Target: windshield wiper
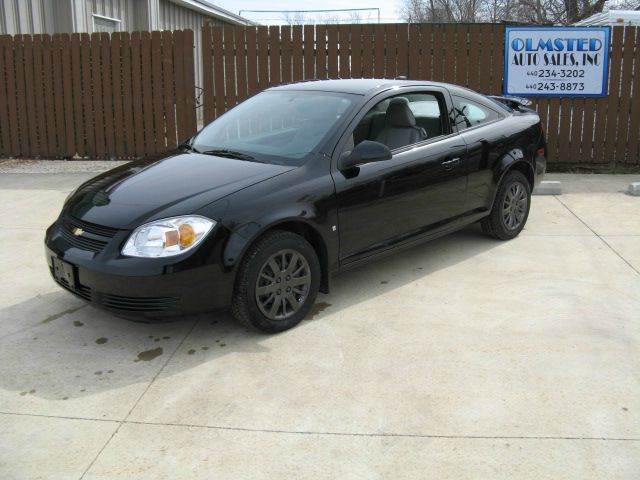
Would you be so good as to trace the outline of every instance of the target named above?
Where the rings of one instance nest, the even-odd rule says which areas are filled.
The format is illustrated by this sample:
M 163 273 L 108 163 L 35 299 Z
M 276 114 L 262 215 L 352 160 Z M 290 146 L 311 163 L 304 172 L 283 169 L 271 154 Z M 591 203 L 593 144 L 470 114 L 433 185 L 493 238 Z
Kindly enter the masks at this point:
M 197 153 L 205 154 L 208 155 L 212 155 L 229 158 L 233 158 L 243 160 L 255 161 L 256 160 L 253 156 L 237 151 L 225 149 L 213 149 L 209 150 L 205 150 Z

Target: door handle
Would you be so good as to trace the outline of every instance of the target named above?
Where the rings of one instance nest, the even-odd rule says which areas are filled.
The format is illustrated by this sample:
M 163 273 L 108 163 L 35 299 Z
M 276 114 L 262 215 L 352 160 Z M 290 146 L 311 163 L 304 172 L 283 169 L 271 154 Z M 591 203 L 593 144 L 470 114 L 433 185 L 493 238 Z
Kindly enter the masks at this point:
M 460 162 L 460 159 L 461 158 L 457 157 L 446 161 L 443 161 L 441 165 L 446 169 L 449 170 L 457 166 Z

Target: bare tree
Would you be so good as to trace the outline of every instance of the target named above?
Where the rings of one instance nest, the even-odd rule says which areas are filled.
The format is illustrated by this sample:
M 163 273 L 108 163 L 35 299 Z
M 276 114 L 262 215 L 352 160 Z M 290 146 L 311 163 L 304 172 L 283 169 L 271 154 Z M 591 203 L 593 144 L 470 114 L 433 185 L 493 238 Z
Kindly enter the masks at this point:
M 540 24 L 572 24 L 596 13 L 602 12 L 607 5 L 607 0 L 404 0 L 400 9 L 400 13 L 403 19 L 411 23 L 460 22 L 518 22 Z M 640 7 L 640 0 L 621 0 L 617 2 L 611 2 L 611 7 L 623 5 L 623 8 L 632 9 Z

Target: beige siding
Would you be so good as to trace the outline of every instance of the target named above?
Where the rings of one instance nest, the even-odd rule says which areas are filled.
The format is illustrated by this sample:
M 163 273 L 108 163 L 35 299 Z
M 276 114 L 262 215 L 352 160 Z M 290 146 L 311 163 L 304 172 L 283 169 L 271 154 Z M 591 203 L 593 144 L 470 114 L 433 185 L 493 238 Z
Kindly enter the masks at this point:
M 209 18 L 214 24 L 223 24 L 219 20 L 206 17 L 195 11 L 178 5 L 168 0 L 159 0 L 159 28 L 162 30 L 175 30 L 190 29 L 194 31 L 195 54 L 195 74 L 196 86 L 202 86 L 202 68 L 200 59 L 201 57 L 201 37 L 200 33 L 205 18 Z
M 87 31 L 94 32 L 93 23 L 93 14 L 95 14 L 120 20 L 120 30 L 125 31 L 131 31 L 144 29 L 144 26 L 139 24 L 137 17 L 136 19 L 135 1 L 129 0 L 85 0 L 86 4 L 86 11 Z
M 52 20 L 45 15 L 45 4 L 54 2 L 56 0 L 0 0 L 0 34 L 9 34 L 13 35 L 18 34 L 53 33 L 53 25 Z

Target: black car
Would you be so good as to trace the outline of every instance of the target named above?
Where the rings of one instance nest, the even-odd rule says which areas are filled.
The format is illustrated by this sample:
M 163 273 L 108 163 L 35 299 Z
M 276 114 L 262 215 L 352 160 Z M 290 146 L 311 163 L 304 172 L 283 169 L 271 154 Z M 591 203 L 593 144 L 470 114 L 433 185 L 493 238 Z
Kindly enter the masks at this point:
M 95 177 L 70 194 L 57 221 L 46 231 L 46 256 L 54 279 L 63 287 L 96 305 L 125 316 L 156 318 L 203 312 L 229 306 L 236 319 L 270 333 L 284 330 L 299 323 L 312 307 L 318 291 L 328 293 L 332 274 L 408 246 L 444 235 L 479 220 L 487 234 L 504 241 L 518 236 L 528 217 L 531 191 L 544 174 L 546 163 L 544 133 L 538 115 L 517 100 L 485 96 L 459 86 L 423 81 L 358 79 L 303 82 L 271 88 L 239 104 L 162 158 L 132 162 Z

